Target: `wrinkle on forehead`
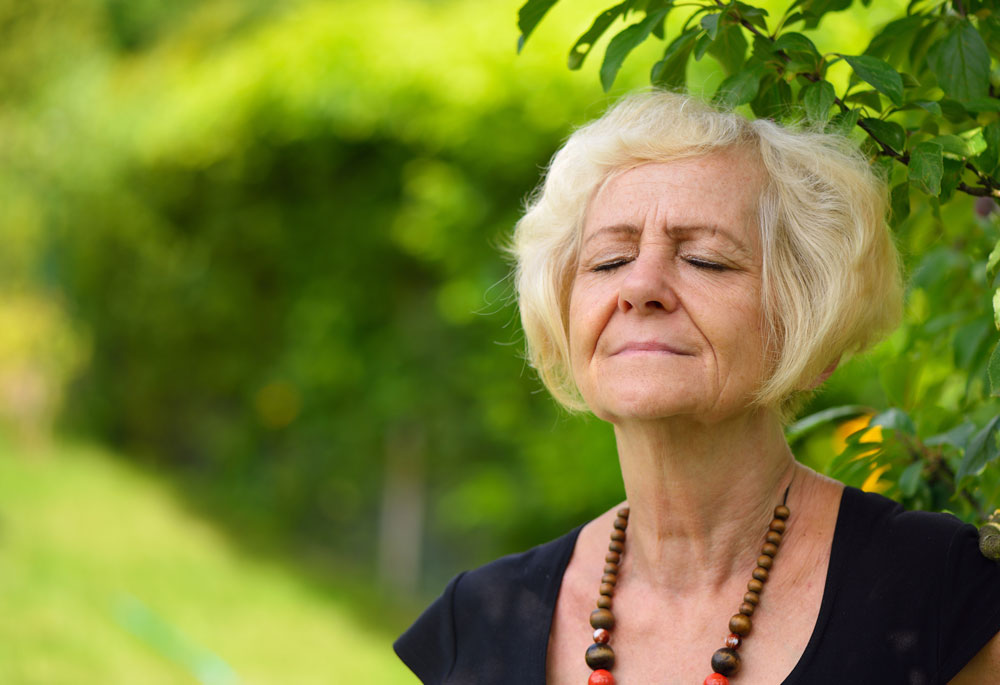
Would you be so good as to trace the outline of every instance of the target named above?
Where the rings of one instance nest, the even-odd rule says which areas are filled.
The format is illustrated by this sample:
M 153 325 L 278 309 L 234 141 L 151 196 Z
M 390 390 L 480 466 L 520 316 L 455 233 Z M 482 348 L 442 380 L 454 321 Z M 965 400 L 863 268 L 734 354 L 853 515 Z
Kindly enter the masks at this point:
M 624 177 L 646 166 L 670 167 L 679 164 L 689 167 L 689 173 L 672 180 L 671 188 L 688 187 L 693 194 L 702 193 L 708 200 L 703 207 L 687 208 L 683 216 L 674 218 L 658 217 L 655 225 L 672 239 L 680 240 L 705 236 L 722 238 L 734 248 L 748 257 L 756 257 L 759 253 L 760 238 L 759 202 L 767 183 L 766 174 L 755 150 L 743 148 L 727 148 L 699 157 L 691 157 L 665 162 L 651 162 L 627 168 L 609 176 L 596 190 L 587 207 L 578 245 L 582 247 L 595 238 L 612 234 L 616 237 L 638 239 L 648 220 L 629 213 L 629 198 L 617 198 L 610 211 L 603 200 L 608 193 L 644 195 L 643 186 L 649 186 L 653 197 L 664 187 L 664 181 L 655 177 Z M 725 186 L 702 186 L 702 171 L 716 177 L 721 171 L 725 176 Z M 737 217 L 728 211 L 734 207 L 726 198 L 736 196 L 748 200 Z M 601 213 L 610 215 L 595 220 L 594 210 L 597 205 L 604 205 Z M 661 208 L 668 214 L 673 207 L 668 205 Z

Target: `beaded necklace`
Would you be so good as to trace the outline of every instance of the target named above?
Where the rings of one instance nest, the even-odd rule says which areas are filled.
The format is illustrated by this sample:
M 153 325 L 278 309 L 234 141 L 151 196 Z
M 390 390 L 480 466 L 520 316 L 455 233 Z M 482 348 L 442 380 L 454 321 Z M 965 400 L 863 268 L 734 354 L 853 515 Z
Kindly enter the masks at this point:
M 729 685 L 728 676 L 735 675 L 742 663 L 738 650 L 752 626 L 751 617 L 760 600 L 760 595 L 767 580 L 784 533 L 790 512 L 787 506 L 788 488 L 781 503 L 776 507 L 751 579 L 737 613 L 729 621 L 730 633 L 725 640 L 725 646 L 717 650 L 711 658 L 712 673 L 706 678 L 703 685 Z M 594 643 L 588 647 L 585 657 L 587 665 L 593 670 L 588 680 L 588 685 L 615 685 L 615 680 L 610 671 L 614 664 L 615 656 L 609 642 L 615 619 L 612 610 L 612 599 L 618 576 L 621 559 L 624 552 L 629 512 L 628 506 L 617 511 L 600 586 L 596 609 L 590 614 L 590 623 L 595 630 L 593 637 Z

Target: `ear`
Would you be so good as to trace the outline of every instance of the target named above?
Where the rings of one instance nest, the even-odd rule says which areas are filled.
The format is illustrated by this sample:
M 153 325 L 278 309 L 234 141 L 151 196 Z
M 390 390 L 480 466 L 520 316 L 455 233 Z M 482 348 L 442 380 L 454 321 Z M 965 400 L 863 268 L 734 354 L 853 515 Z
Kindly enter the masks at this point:
M 833 362 L 828 365 L 812 383 L 808 386 L 807 390 L 812 390 L 820 386 L 830 377 L 839 364 L 840 359 L 839 355 Z

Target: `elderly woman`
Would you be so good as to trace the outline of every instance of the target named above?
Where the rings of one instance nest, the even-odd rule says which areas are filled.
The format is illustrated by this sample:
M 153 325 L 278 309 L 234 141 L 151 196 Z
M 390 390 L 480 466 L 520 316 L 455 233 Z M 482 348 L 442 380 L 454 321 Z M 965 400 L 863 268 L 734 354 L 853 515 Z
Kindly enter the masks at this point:
M 603 685 L 772 683 L 1000 683 L 1000 567 L 978 554 L 975 529 L 947 515 L 905 511 L 888 499 L 843 486 L 797 463 L 782 432 L 797 403 L 831 373 L 843 355 L 863 350 L 896 325 L 902 305 L 898 258 L 885 223 L 885 188 L 847 141 L 832 136 L 793 130 L 719 111 L 680 94 L 649 92 L 628 97 L 598 120 L 574 133 L 553 160 L 544 182 L 516 229 L 517 289 L 531 361 L 555 398 L 569 408 L 586 408 L 614 427 L 627 502 L 552 542 L 459 575 L 395 645 L 398 654 L 424 683 L 553 683 Z

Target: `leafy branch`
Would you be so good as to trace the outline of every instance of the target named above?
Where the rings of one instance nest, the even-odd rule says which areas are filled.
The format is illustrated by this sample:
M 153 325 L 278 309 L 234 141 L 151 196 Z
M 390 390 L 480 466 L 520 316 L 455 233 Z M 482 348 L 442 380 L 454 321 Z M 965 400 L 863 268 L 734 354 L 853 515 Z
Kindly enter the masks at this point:
M 906 15 L 884 26 L 861 55 L 820 54 L 809 36 L 790 27 L 814 31 L 826 14 L 851 8 L 856 0 L 797 0 L 784 12 L 770 32 L 767 10 L 738 0 L 673 1 L 669 0 L 626 0 L 603 11 L 573 45 L 568 58 L 569 69 L 580 69 L 597 41 L 619 20 L 627 25 L 609 40 L 600 70 L 601 86 L 610 91 L 628 55 L 651 37 L 667 43 L 662 58 L 651 67 L 650 80 L 656 86 L 683 88 L 689 63 L 710 54 L 726 75 L 713 96 L 721 106 L 749 106 L 757 116 L 788 120 L 806 118 L 814 124 L 845 133 L 857 129 L 864 132 L 873 161 L 881 157 L 906 169 L 893 177 L 943 202 L 957 192 L 979 197 L 1000 198 L 1000 104 L 990 80 L 990 56 L 1000 51 L 1000 15 L 993 0 L 973 0 L 911 5 Z M 528 0 L 519 12 L 520 48 L 557 0 Z M 847 92 L 837 94 L 827 77 L 828 68 L 842 60 L 853 70 Z M 674 12 L 688 12 L 679 30 L 668 36 L 667 19 Z M 863 83 L 871 89 L 856 90 Z

